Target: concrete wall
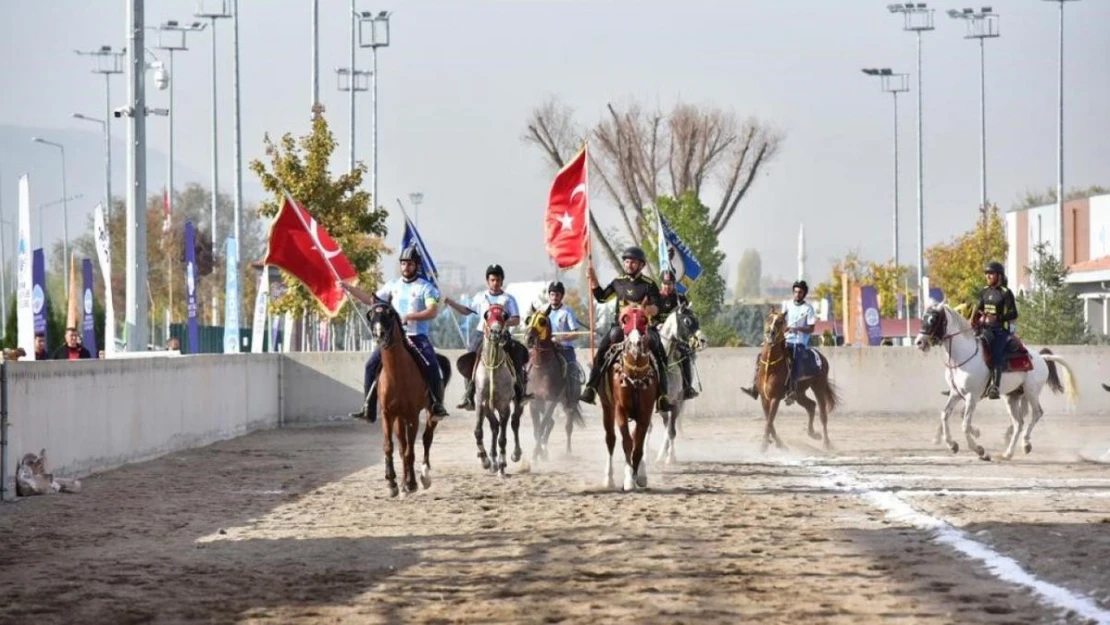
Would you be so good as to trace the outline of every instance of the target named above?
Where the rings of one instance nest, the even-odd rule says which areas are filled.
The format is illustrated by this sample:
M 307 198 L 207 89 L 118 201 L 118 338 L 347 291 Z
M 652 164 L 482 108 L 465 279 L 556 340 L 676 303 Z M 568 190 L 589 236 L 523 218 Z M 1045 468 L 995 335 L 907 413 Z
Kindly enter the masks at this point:
M 255 429 L 336 419 L 360 407 L 364 355 L 348 353 L 306 353 L 69 362 L 9 362 L 9 472 L 23 454 L 46 448 L 52 469 L 61 475 L 78 476 L 241 435 Z M 886 413 L 938 414 L 944 402 L 944 356 L 938 351 L 926 354 L 907 348 L 826 348 L 834 381 L 842 399 L 839 415 Z M 759 404 L 741 393 L 739 387 L 751 383 L 758 349 L 707 349 L 697 360 L 704 393 L 687 407 L 690 417 L 759 414 Z M 1078 412 L 1110 415 L 1110 395 L 1099 386 L 1110 381 L 1110 347 L 1064 347 L 1052 350 L 1067 359 L 1078 376 L 1081 395 Z M 461 377 L 454 373 L 447 390 L 447 406 L 455 417 L 469 419 L 471 414 L 452 409 L 464 392 Z M 1064 414 L 1064 396 L 1046 393 L 1044 404 L 1049 415 Z M 990 413 L 1004 412 L 1004 402 L 984 402 L 979 410 Z M 444 351 L 453 363 L 461 351 Z M 584 368 L 588 350 L 578 350 Z

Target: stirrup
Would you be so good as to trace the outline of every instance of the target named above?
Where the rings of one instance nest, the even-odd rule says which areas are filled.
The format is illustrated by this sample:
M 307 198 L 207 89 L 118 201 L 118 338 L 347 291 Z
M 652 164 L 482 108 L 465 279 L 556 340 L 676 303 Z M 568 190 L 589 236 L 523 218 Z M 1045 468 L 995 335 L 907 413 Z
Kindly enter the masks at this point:
M 596 391 L 593 387 L 586 386 L 582 391 L 578 399 L 582 402 L 589 404 L 594 404 L 596 400 Z

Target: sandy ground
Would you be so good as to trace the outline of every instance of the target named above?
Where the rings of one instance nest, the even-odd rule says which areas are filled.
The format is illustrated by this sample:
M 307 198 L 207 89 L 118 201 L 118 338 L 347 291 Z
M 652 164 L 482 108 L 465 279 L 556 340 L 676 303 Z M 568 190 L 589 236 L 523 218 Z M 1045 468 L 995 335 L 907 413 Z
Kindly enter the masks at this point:
M 1093 417 L 1049 416 L 1034 436 L 1034 452 L 1007 462 L 983 463 L 964 451 L 954 456 L 931 444 L 935 419 L 876 415 L 832 418 L 833 453 L 820 452 L 804 435 L 797 408 L 781 413 L 778 427 L 792 451 L 758 454 L 759 420 L 750 416 L 688 420 L 678 440 L 678 465 L 651 468 L 649 490 L 626 494 L 602 488 L 603 432 L 595 416 L 575 437 L 575 457 L 562 455 L 562 421 L 552 437 L 557 451 L 550 462 L 512 466 L 506 479 L 483 472 L 475 455 L 471 416 L 458 412 L 437 431 L 432 488 L 398 500 L 386 496 L 379 428 L 355 423 L 264 432 L 88 478 L 83 493 L 33 498 L 0 507 L 0 623 L 478 623 L 1003 623 L 1092 622 L 1051 604 L 936 540 L 934 533 L 885 514 L 866 493 L 881 493 L 965 530 L 969 537 L 1015 560 L 1032 575 L 1092 600 L 1110 615 L 1110 466 L 1077 461 L 1076 451 L 1099 455 L 1110 440 L 1110 421 Z M 997 455 L 1005 421 L 980 418 L 984 444 Z M 521 429 L 527 459 L 533 448 L 528 424 Z

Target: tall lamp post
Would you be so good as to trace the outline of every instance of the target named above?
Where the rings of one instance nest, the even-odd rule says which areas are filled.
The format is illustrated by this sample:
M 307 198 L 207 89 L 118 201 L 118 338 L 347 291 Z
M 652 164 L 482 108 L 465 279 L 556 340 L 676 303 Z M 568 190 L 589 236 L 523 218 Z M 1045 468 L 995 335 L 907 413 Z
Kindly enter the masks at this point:
M 109 129 L 109 123 L 106 118 L 104 120 L 79 113 L 73 113 L 72 118 L 101 125 L 106 147 L 110 144 Z M 104 205 L 106 212 L 109 208 L 111 193 L 111 162 L 110 151 L 106 149 L 105 154 L 105 188 Z
M 66 162 L 64 145 L 38 137 L 34 137 L 31 141 L 60 149 L 62 164 L 62 185 L 63 196 L 62 200 L 63 208 L 63 238 L 64 262 L 68 262 L 69 257 L 68 252 L 68 244 L 69 240 L 68 231 L 68 198 L 66 174 Z M 70 281 L 69 272 L 66 272 L 65 285 L 66 293 L 69 293 L 70 285 Z
M 368 90 L 370 71 L 341 67 L 336 69 L 337 79 L 337 87 L 340 92 L 350 92 L 352 104 L 351 121 L 349 125 L 349 171 L 353 171 L 355 167 L 355 118 L 353 101 L 355 93 Z
M 123 74 L 123 59 L 126 54 L 126 48 L 119 50 L 114 50 L 110 45 L 102 45 L 99 49 L 91 51 L 83 51 L 75 50 L 75 54 L 94 57 L 95 63 L 92 73 L 99 73 L 104 75 L 105 81 L 105 129 L 104 127 L 106 180 L 104 205 L 107 217 L 110 219 L 112 208 L 111 181 L 111 150 L 110 127 L 112 115 L 110 80 L 111 74 Z
M 363 12 L 357 15 L 359 26 L 359 47 L 370 47 L 372 51 L 371 89 L 372 109 L 372 196 L 371 212 L 381 205 L 378 193 L 378 165 L 377 118 L 377 79 L 378 75 L 377 60 L 377 52 L 379 47 L 388 47 L 390 42 L 390 30 L 389 25 L 390 13 L 386 11 L 381 11 L 375 15 L 371 12 Z
M 230 18 L 232 15 L 229 9 L 229 0 L 197 0 L 194 16 L 200 18 L 208 18 L 211 23 L 211 51 L 212 81 L 211 85 L 212 127 L 212 183 L 211 206 L 211 236 L 213 265 L 215 266 L 219 252 L 217 228 L 217 212 L 219 188 L 218 183 L 218 138 L 217 89 L 217 54 L 216 23 L 218 19 Z M 218 318 L 218 296 L 213 288 L 212 299 L 212 322 L 214 326 Z
M 881 78 L 882 91 L 892 94 L 894 119 L 893 134 L 893 259 L 895 266 L 900 265 L 899 242 L 899 161 L 898 138 L 898 114 L 897 95 L 909 91 L 908 74 L 904 73 L 894 73 L 888 68 L 880 69 L 862 69 L 863 73 Z
M 985 112 L 985 39 L 999 37 L 999 15 L 993 12 L 991 7 L 984 7 L 978 12 L 971 8 L 966 8 L 962 10 L 949 9 L 948 14 L 951 18 L 965 20 L 967 25 L 966 39 L 979 39 L 980 55 L 980 123 L 981 177 L 980 208 L 985 219 L 988 203 L 986 180 L 986 135 Z
M 917 273 L 918 310 L 919 314 L 923 310 L 922 306 L 928 294 L 924 292 L 924 258 L 923 215 L 924 211 L 923 188 L 923 94 L 922 71 L 922 33 L 934 30 L 933 10 L 927 8 L 926 3 L 905 3 L 887 5 L 888 11 L 894 14 L 902 14 L 904 19 L 904 30 L 916 33 L 917 43 L 917 161 L 918 168 L 917 193 L 918 246 Z
M 414 207 L 414 225 L 419 227 L 419 207 L 423 200 L 424 194 L 421 192 L 413 192 L 409 194 L 409 198 Z
M 69 201 L 81 199 L 84 194 L 78 193 L 71 196 L 64 196 L 60 199 L 38 205 L 38 218 L 37 222 L 39 226 L 38 229 L 38 248 L 44 248 L 43 227 L 43 209 L 59 205 L 65 205 Z M 68 257 L 63 262 L 68 263 Z M 67 292 L 68 294 L 68 285 Z
M 1058 82 L 1058 115 L 1057 168 L 1057 232 L 1060 263 L 1064 264 L 1064 176 L 1064 61 L 1064 2 L 1075 0 L 1047 0 L 1059 3 L 1059 33 Z

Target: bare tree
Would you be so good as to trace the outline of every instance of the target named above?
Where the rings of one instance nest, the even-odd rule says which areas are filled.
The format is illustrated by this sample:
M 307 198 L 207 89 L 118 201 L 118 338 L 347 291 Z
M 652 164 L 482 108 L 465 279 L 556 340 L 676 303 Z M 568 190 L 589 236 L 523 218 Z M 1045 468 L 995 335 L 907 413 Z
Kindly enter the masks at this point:
M 591 175 L 618 210 L 625 233 L 632 241 L 640 242 L 645 218 L 644 208 L 653 204 L 656 197 L 666 194 L 677 198 L 691 191 L 712 208 L 711 226 L 718 235 L 724 230 L 759 173 L 776 155 L 783 139 L 780 133 L 753 117 L 740 123 L 734 114 L 715 107 L 680 104 L 669 112 L 647 111 L 634 102 L 622 111 L 610 103 L 606 115 L 589 131 L 575 122 L 573 109 L 554 97 L 532 111 L 522 140 L 538 146 L 554 168 L 562 168 L 588 136 L 593 145 L 590 154 Z M 605 236 L 591 212 L 591 228 L 595 240 L 601 242 L 607 257 L 618 269 L 620 264 L 610 237 Z M 709 200 L 710 188 L 720 196 Z

